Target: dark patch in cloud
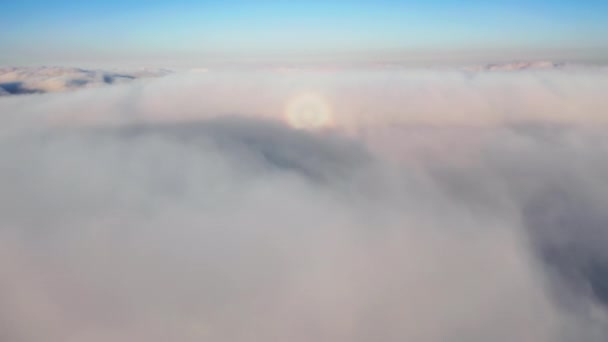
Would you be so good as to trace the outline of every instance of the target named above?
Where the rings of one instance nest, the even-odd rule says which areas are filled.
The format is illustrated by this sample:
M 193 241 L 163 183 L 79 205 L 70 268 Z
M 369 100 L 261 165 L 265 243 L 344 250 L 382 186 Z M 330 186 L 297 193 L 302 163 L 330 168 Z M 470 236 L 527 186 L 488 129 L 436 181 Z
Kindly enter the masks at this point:
M 103 77 L 103 82 L 107 84 L 113 84 L 118 81 L 118 82 L 128 80 L 133 80 L 137 78 L 135 76 L 120 74 L 104 74 Z
M 25 86 L 23 82 L 6 82 L 4 83 L 0 83 L 0 89 L 7 93 L 9 95 L 19 95 L 30 94 L 43 93 L 44 91 L 37 89 L 31 89 Z
M 523 209 L 524 222 L 531 232 L 535 242 L 538 246 L 541 257 L 564 278 L 563 280 L 583 295 L 594 295 L 603 305 L 608 305 L 608 253 L 604 250 L 608 239 L 608 214 L 597 202 L 572 189 L 565 191 L 561 185 L 556 185 L 540 193 L 527 204 Z

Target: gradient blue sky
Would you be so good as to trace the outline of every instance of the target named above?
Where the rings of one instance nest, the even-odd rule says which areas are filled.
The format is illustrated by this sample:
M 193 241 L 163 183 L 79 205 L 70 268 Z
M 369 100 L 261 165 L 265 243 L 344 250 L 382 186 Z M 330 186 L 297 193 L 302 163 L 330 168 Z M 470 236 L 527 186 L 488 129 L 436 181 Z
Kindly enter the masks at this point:
M 242 0 L 224 1 L 91 0 L 87 1 L 3 0 L 0 12 L 0 64 L 138 63 L 149 64 L 186 64 L 193 65 L 220 62 L 289 62 L 430 61 L 451 62 L 481 60 L 491 61 L 504 58 L 525 59 L 548 58 L 602 60 L 608 57 L 608 0 L 515 0 L 481 1 L 459 0 L 397 1 L 386 0 L 366 1 L 246 1 Z

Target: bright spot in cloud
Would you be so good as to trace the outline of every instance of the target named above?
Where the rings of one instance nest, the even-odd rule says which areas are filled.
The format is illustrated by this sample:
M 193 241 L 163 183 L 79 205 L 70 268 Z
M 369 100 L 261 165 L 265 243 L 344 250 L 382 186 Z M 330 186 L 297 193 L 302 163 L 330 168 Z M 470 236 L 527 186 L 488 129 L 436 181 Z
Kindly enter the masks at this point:
M 322 97 L 315 93 L 310 92 L 306 93 L 302 93 L 292 98 L 288 103 L 286 109 L 286 118 L 287 122 L 291 127 L 299 129 L 319 129 L 328 127 L 333 125 L 333 119 L 330 107 Z

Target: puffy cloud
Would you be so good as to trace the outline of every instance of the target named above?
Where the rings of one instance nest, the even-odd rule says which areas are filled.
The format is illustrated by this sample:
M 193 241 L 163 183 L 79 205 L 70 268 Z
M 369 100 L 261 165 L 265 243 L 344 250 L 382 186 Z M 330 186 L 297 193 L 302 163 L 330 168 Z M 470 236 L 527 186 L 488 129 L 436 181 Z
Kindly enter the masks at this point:
M 412 70 L 397 72 L 352 71 L 336 73 L 215 72 L 178 74 L 139 83 L 67 93 L 5 98 L 0 101 L 3 122 L 0 149 L 0 257 L 1 279 L 0 330 L 6 340 L 37 341 L 191 341 L 204 339 L 216 341 L 284 340 L 297 341 L 604 341 L 608 335 L 608 255 L 603 247 L 608 243 L 608 218 L 603 210 L 608 200 L 608 136 L 601 124 L 608 101 L 599 95 L 608 80 L 603 72 L 555 70 L 504 75 Z M 290 128 L 283 118 L 291 97 L 312 91 L 322 97 L 334 115 L 334 127 L 309 131 Z

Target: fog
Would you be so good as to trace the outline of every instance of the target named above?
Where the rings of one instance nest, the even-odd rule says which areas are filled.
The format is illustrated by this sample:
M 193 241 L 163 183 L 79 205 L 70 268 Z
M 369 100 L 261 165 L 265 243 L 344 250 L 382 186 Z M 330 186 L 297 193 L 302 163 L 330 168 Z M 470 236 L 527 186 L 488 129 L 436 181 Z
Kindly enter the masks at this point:
M 8 341 L 380 341 L 548 341 L 605 341 L 608 337 L 608 137 L 606 130 L 608 71 L 599 67 L 503 72 L 478 72 L 447 70 L 255 70 L 180 72 L 160 78 L 64 93 L 15 96 L 0 98 L 0 339 Z M 299 115 L 328 115 L 321 125 L 294 125 L 286 112 L 302 92 L 314 98 Z

